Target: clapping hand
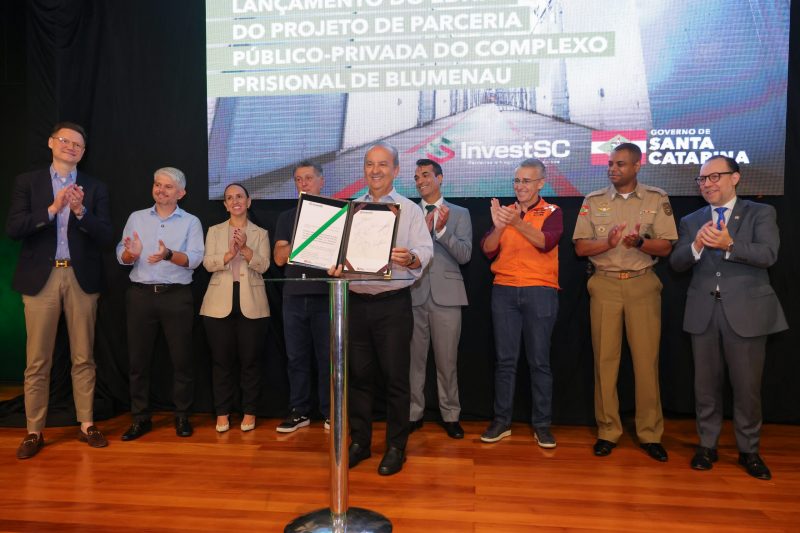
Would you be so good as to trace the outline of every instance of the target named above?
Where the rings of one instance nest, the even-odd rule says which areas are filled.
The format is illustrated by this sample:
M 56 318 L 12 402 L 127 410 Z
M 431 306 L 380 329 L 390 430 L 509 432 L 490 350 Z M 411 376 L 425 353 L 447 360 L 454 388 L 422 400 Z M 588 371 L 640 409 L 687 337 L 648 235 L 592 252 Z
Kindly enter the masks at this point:
M 133 233 L 133 239 L 129 236 L 124 238 L 123 243 L 125 249 L 134 259 L 138 259 L 142 252 L 143 246 L 138 234 L 135 230 Z
M 156 263 L 162 260 L 166 257 L 168 250 L 162 240 L 159 240 L 159 246 L 158 251 L 154 254 L 150 255 L 147 259 L 148 263 Z
M 637 223 L 633 232 L 626 234 L 622 239 L 622 244 L 627 248 L 632 248 L 637 246 L 640 237 L 639 233 L 641 225 L 640 223 Z
M 623 231 L 628 223 L 624 222 L 613 226 L 609 232 L 607 239 L 610 248 L 615 248 L 619 244 L 622 239 L 623 235 Z

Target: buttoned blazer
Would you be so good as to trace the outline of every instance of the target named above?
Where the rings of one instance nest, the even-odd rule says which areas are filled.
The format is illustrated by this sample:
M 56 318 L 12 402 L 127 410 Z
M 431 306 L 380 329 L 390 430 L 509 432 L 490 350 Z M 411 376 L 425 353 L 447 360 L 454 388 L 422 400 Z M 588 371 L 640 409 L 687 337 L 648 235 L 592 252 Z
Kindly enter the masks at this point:
M 203 265 L 212 275 L 200 311 L 201 315 L 217 318 L 224 318 L 232 312 L 233 274 L 229 264 L 224 264 L 224 255 L 229 250 L 228 220 L 209 228 L 206 239 Z M 239 282 L 241 311 L 244 316 L 251 319 L 261 318 L 270 316 L 264 280 L 262 276 L 269 266 L 270 249 L 267 231 L 249 221 L 246 230 L 247 244 L 253 251 L 253 256 L 249 264 L 243 260 L 241 264 Z
M 779 235 L 774 207 L 739 198 L 728 218 L 727 228 L 734 242 L 733 252 L 725 259 L 725 253 L 705 248 L 697 262 L 690 247 L 699 229 L 712 219 L 710 205 L 685 216 L 680 223 L 679 240 L 670 257 L 670 263 L 677 271 L 694 270 L 687 295 L 683 326 L 684 330 L 693 334 L 703 333 L 708 327 L 715 303 L 714 292 L 719 288 L 722 306 L 726 319 L 735 332 L 742 337 L 753 337 L 771 334 L 788 328 L 781 305 L 770 283 L 767 269 L 776 262 L 779 246 Z
M 47 209 L 54 201 L 52 179 L 48 168 L 27 173 L 17 176 L 12 194 L 6 228 L 8 236 L 13 240 L 21 240 L 22 244 L 16 269 L 12 282 L 13 289 L 25 295 L 37 295 L 48 280 L 56 258 L 57 234 L 56 218 L 50 221 Z M 67 234 L 71 259 L 71 267 L 82 290 L 87 293 L 99 293 L 104 287 L 104 273 L 102 259 L 102 248 L 112 243 L 113 231 L 110 217 L 108 192 L 105 184 L 78 170 L 75 183 L 82 187 L 84 195 L 83 204 L 87 210 L 80 221 L 71 211 L 68 219 Z
M 433 238 L 434 248 L 433 257 L 423 274 L 411 287 L 412 306 L 422 305 L 430 294 L 436 304 L 444 306 L 456 306 L 467 305 L 468 301 L 461 271 L 459 265 L 465 264 L 470 260 L 472 251 L 472 229 L 470 216 L 467 209 L 450 203 L 445 200 L 443 204 L 450 209 L 445 233 L 440 239 Z

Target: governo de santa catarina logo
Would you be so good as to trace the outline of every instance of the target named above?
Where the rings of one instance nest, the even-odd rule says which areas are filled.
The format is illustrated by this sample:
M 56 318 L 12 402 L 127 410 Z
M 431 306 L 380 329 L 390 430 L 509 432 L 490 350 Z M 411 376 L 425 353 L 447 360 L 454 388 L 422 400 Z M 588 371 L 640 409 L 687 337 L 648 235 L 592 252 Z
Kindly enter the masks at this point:
M 455 152 L 451 147 L 452 141 L 444 137 L 437 137 L 423 147 L 420 151 L 429 159 L 441 164 L 455 157 Z

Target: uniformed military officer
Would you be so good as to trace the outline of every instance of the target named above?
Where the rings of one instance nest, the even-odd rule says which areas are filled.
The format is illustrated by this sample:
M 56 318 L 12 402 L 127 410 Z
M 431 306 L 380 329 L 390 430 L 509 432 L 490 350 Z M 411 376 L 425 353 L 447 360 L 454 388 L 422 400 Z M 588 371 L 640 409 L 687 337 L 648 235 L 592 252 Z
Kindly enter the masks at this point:
M 589 257 L 596 270 L 587 283 L 590 296 L 590 311 L 595 370 L 595 414 L 598 427 L 598 439 L 594 445 L 594 454 L 599 457 L 609 455 L 622 433 L 617 392 L 617 379 L 620 360 L 623 320 L 632 357 L 635 378 L 636 430 L 640 445 L 651 458 L 667 462 L 667 452 L 660 443 L 663 430 L 663 418 L 660 399 L 658 365 L 661 319 L 660 295 L 662 284 L 652 268 L 658 258 L 667 256 L 678 236 L 669 200 L 664 190 L 638 183 L 637 179 L 642 153 L 637 144 L 621 143 L 609 154 L 608 175 L 611 186 L 588 194 L 581 208 L 573 236 L 577 255 Z

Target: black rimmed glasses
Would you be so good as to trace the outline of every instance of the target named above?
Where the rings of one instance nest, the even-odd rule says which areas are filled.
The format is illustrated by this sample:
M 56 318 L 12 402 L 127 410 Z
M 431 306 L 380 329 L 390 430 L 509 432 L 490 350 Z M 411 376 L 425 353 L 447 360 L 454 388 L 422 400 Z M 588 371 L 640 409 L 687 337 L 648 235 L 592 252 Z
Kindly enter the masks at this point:
M 723 175 L 736 173 L 733 171 L 727 171 L 725 172 L 716 172 L 706 175 L 700 175 L 694 178 L 695 182 L 699 185 L 703 185 L 703 183 L 707 180 L 713 183 L 717 183 Z
M 58 141 L 62 146 L 67 147 L 72 147 L 79 150 L 83 150 L 85 147 L 85 145 L 81 143 L 75 141 L 71 141 L 71 140 L 64 137 L 51 137 Z

